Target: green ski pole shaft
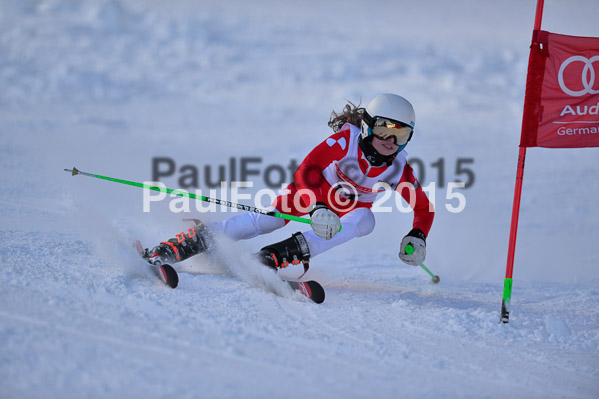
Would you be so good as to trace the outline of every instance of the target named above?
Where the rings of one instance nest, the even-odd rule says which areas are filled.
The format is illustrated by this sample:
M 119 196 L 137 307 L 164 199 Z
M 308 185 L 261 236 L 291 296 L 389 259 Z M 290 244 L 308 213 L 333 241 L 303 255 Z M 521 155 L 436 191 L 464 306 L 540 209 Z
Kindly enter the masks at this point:
M 278 212 L 269 211 L 250 206 L 194 194 L 182 190 L 178 190 L 141 183 L 94 174 L 81 171 L 74 167 L 73 169 L 63 169 L 67 172 L 71 172 L 72 176 L 81 175 L 132 186 L 165 193 L 194 199 L 219 205 L 235 208 L 246 211 L 284 219 L 309 224 L 311 224 L 311 220 L 306 218 L 300 217 Z
M 433 274 L 422 262 L 419 266 L 431 276 L 432 281 L 436 284 L 440 282 L 440 276 Z M 405 249 L 405 253 L 407 254 L 411 254 L 414 252 L 414 248 L 411 244 L 407 244 Z

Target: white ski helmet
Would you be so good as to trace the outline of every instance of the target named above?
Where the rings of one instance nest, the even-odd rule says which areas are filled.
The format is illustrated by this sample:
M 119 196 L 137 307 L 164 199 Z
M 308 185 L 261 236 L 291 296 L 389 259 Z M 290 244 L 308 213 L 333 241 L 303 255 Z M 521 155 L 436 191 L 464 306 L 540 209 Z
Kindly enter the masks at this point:
M 368 104 L 363 115 L 361 130 L 361 138 L 365 139 L 373 134 L 372 129 L 377 118 L 387 119 L 411 127 L 412 132 L 415 126 L 415 113 L 412 104 L 404 98 L 395 94 L 385 93 L 377 96 L 371 101 Z M 407 142 L 399 148 L 403 150 Z

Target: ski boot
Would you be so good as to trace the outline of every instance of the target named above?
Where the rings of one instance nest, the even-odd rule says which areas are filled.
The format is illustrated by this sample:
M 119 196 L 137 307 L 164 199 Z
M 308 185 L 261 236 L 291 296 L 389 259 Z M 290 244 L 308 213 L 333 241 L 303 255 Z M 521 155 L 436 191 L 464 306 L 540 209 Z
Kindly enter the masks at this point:
M 175 237 L 161 243 L 150 250 L 145 249 L 142 256 L 150 263 L 154 265 L 170 264 L 182 261 L 190 257 L 200 253 L 209 252 L 213 247 L 212 238 L 208 230 L 203 222 L 197 219 L 190 219 L 195 222 L 195 226 L 184 232 L 179 233 Z
M 261 263 L 276 270 L 288 267 L 290 264 L 294 265 L 303 264 L 304 268 L 304 275 L 309 268 L 310 252 L 306 239 L 300 231 L 294 234 L 289 238 L 284 240 L 264 247 L 256 254 Z
M 305 275 L 309 268 L 310 252 L 306 239 L 301 232 L 296 232 L 288 239 L 263 247 L 256 255 L 259 261 L 265 265 L 276 270 L 288 267 L 290 265 L 296 265 L 303 264 L 304 272 L 298 279 L 300 279 Z M 316 281 L 306 281 L 302 282 L 296 281 L 282 280 L 292 288 L 292 289 L 309 298 L 316 303 L 322 303 L 325 299 L 325 292 L 322 286 Z

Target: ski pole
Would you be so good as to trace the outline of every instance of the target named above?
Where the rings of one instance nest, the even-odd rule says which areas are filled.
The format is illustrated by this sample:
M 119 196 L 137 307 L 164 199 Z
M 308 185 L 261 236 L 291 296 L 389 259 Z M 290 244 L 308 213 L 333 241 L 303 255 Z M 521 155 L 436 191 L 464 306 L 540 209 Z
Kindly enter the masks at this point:
M 436 284 L 440 282 L 440 276 L 433 274 L 422 262 L 419 266 L 424 270 L 431 276 L 432 280 L 432 282 Z M 414 248 L 411 244 L 407 244 L 405 249 L 405 253 L 407 254 L 411 254 L 414 252 Z
M 72 176 L 81 175 L 128 185 L 179 196 L 186 197 L 202 201 L 207 202 L 251 212 L 258 213 L 269 216 L 276 217 L 288 220 L 311 224 L 311 220 L 306 218 L 291 215 L 283 213 L 265 210 L 250 206 L 208 197 L 186 192 L 182 190 L 178 190 L 141 183 L 104 176 L 85 172 L 79 170 L 75 167 L 72 169 L 64 169 L 64 171 L 72 173 Z M 339 230 L 341 232 L 341 225 Z

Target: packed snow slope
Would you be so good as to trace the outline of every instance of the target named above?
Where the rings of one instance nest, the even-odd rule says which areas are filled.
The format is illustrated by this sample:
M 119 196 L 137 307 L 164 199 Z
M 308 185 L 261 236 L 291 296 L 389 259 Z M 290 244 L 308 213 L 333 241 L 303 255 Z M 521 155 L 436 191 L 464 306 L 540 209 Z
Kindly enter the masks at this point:
M 536 1 L 391 1 L 345 2 L 314 1 L 220 2 L 104 0 L 4 0 L 0 2 L 0 284 L 0 398 L 162 397 L 249 398 L 398 398 L 599 398 L 599 282 L 597 149 L 528 151 L 516 259 L 511 323 L 503 325 L 499 319 L 529 45 Z M 72 177 L 62 170 L 75 166 L 84 171 L 136 181 L 152 180 L 152 158 L 170 158 L 177 164 L 174 174 L 160 179 L 169 187 L 180 188 L 185 164 L 198 168 L 200 189 L 207 195 L 209 181 L 218 181 L 218 171 L 239 176 L 241 159 L 251 159 L 253 187 L 240 190 L 249 196 L 266 187 L 268 179 L 290 181 L 289 163 L 302 158 L 331 133 L 326 124 L 332 109 L 340 110 L 347 100 L 364 104 L 381 91 L 398 93 L 413 101 L 417 114 L 417 131 L 407 149 L 424 185 L 435 183 L 436 220 L 427 242 L 427 264 L 442 280 L 435 286 L 423 270 L 402 264 L 397 257 L 399 241 L 411 228 L 412 214 L 399 212 L 393 196 L 383 204 L 394 212 L 377 212 L 375 232 L 314 258 L 306 278 L 321 281 L 328 297 L 318 306 L 291 294 L 273 273 L 252 261 L 250 253 L 305 227 L 292 223 L 280 231 L 245 242 L 220 242 L 220 257 L 199 256 L 177 265 L 181 281 L 177 290 L 166 288 L 147 270 L 130 245 L 135 238 L 150 247 L 190 226 L 180 219 L 198 217 L 210 223 L 234 215 L 228 210 L 200 211 L 172 199 L 152 202 L 148 213 L 143 211 L 143 190 L 84 177 Z M 543 29 L 571 35 L 599 36 L 597 1 L 546 1 Z M 460 201 L 448 197 L 448 182 L 470 179 L 469 187 L 457 191 L 467 200 L 463 212 L 450 212 Z M 219 189 L 213 196 L 231 195 Z

